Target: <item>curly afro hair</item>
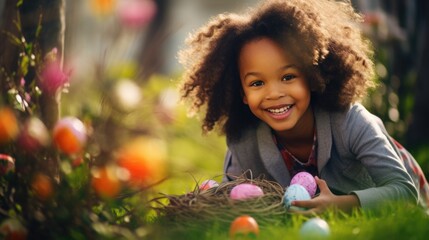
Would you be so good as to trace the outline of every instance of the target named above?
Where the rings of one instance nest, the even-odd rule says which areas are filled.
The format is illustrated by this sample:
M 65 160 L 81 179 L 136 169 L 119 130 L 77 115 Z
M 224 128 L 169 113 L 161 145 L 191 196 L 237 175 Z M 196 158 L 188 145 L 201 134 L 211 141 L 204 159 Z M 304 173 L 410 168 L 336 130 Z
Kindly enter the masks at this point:
M 317 0 L 268 0 L 262 2 L 254 8 L 241 15 L 228 13 L 218 15 L 188 38 L 186 47 L 179 54 L 179 59 L 185 69 L 183 81 L 181 85 L 182 98 L 192 102 L 191 107 L 195 111 L 205 106 L 205 117 L 202 124 L 203 131 L 208 132 L 219 126 L 225 135 L 232 140 L 240 138 L 242 131 L 249 127 L 255 126 L 259 121 L 242 101 L 242 91 L 238 67 L 238 56 L 243 45 L 253 40 L 265 37 L 270 38 L 290 53 L 297 61 L 301 70 L 305 75 L 312 91 L 311 100 L 312 104 L 330 111 L 341 111 L 354 102 L 359 100 L 365 95 L 368 88 L 374 86 L 373 52 L 370 42 L 364 39 L 358 26 L 362 20 L 361 16 L 354 11 L 349 1 Z

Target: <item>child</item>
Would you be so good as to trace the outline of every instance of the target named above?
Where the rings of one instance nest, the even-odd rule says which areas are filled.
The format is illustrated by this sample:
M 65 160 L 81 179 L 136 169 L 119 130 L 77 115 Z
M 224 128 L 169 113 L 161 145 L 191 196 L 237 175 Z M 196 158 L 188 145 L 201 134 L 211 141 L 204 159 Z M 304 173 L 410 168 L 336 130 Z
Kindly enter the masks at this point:
M 294 205 L 308 209 L 302 213 L 320 213 L 331 207 L 346 211 L 359 207 L 366 209 L 373 208 L 388 200 L 406 200 L 426 205 L 428 201 L 428 184 L 418 164 L 408 152 L 388 135 L 380 119 L 368 112 L 358 101 L 365 95 L 368 88 L 374 86 L 374 76 L 371 45 L 362 38 L 358 25 L 361 20 L 348 1 L 337 2 L 326 0 L 268 0 L 244 15 L 228 14 L 219 15 L 189 38 L 187 49 L 182 50 L 179 56 L 186 70 L 182 87 L 183 97 L 193 100 L 194 111 L 205 106 L 206 112 L 203 122 L 203 131 L 208 132 L 219 126 L 226 135 L 228 148 L 224 164 L 225 182 L 248 171 L 255 177 L 262 175 L 287 187 L 296 172 L 307 171 L 315 177 L 319 190 L 319 195 L 308 201 L 294 201 Z

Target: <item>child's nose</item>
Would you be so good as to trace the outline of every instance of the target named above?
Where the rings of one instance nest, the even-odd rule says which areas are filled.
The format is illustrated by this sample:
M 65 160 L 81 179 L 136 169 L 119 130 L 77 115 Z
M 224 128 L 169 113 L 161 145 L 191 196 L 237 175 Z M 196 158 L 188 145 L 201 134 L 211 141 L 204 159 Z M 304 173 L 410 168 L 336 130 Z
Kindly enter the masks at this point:
M 277 99 L 286 96 L 286 92 L 284 90 L 281 86 L 280 84 L 276 84 L 272 83 L 273 84 L 269 84 L 268 89 L 267 87 L 266 99 Z

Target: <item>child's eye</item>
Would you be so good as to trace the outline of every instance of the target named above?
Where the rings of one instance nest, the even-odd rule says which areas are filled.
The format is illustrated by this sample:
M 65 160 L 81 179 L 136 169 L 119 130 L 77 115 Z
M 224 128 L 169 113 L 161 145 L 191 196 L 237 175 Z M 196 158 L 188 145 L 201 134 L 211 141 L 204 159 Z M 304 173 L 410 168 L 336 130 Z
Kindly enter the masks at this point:
M 290 74 L 286 74 L 288 75 L 284 75 L 282 78 L 283 81 L 287 81 L 291 80 L 297 76 Z
M 263 85 L 263 81 L 257 80 L 259 81 L 254 81 L 250 83 L 250 86 L 255 87 L 262 86 Z

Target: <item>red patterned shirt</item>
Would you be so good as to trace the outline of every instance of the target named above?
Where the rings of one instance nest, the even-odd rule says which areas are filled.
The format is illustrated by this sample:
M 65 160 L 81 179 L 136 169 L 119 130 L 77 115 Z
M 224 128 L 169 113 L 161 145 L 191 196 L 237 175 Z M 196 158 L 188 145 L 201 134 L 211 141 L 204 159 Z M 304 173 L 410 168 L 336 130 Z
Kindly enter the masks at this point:
M 316 148 L 317 144 L 316 131 L 314 133 L 313 144 L 311 152 L 307 162 L 304 163 L 300 161 L 283 146 L 277 139 L 274 133 L 273 135 L 273 139 L 279 150 L 291 177 L 292 177 L 299 172 L 305 171 L 313 175 L 313 176 L 317 176 L 318 174 L 317 167 L 317 163 Z

